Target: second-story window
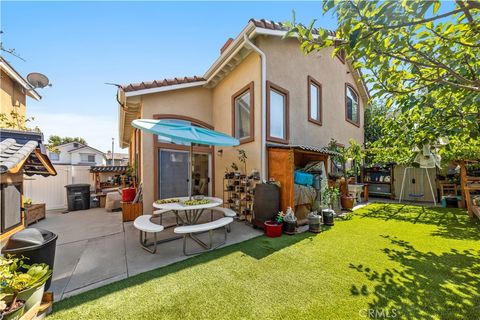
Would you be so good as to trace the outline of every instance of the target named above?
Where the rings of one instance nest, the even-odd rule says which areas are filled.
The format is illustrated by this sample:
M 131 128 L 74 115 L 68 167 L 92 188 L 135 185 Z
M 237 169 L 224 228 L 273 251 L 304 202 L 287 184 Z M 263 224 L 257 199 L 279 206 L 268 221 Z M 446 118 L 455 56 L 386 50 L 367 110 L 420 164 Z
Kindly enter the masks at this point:
M 309 112 L 308 120 L 319 125 L 322 125 L 322 89 L 321 84 L 312 77 L 308 75 L 308 114 Z
M 350 86 L 351 85 L 346 84 L 345 89 L 345 99 L 346 107 L 345 105 L 346 119 L 347 121 L 357 126 L 360 126 L 360 112 L 359 97 L 355 90 Z
M 249 142 L 254 140 L 254 97 L 253 93 L 254 87 L 254 83 L 252 82 L 232 96 L 232 111 L 233 133 L 234 137 L 240 140 L 240 143 L 244 143 Z
M 51 161 L 58 161 L 59 159 L 59 153 L 55 152 L 51 152 L 50 154 L 49 152 L 49 157 Z
M 267 82 L 267 140 L 274 142 L 284 143 L 288 143 L 289 135 L 289 92 L 286 90 L 268 81 Z

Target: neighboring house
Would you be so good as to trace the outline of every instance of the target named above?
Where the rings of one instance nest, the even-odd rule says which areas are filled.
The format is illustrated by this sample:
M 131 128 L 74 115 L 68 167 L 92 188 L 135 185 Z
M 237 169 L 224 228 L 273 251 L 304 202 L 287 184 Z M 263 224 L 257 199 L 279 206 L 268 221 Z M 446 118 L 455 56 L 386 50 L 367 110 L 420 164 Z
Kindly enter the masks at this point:
M 112 155 L 111 151 L 108 151 L 106 154 L 106 164 L 112 166 L 110 165 L 119 166 L 127 166 L 129 163 L 129 157 L 128 153 L 114 153 L 113 156 L 113 165 L 112 162 Z
M 287 30 L 281 24 L 268 21 L 252 19 L 235 39 L 229 39 L 222 48 L 220 56 L 203 76 L 179 78 L 125 85 L 118 90 L 120 141 L 122 147 L 129 147 L 130 161 L 140 164 L 135 167 L 142 183 L 145 208 L 156 199 L 181 190 L 186 194 L 186 155 L 187 147 L 139 131 L 131 126 L 131 121 L 138 118 L 168 119 L 172 121 L 184 121 L 233 135 L 241 141 L 241 146 L 234 148 L 216 148 L 205 146 L 195 146 L 195 172 L 209 181 L 208 193 L 222 198 L 224 171 L 234 162 L 238 162 L 236 149 L 244 149 L 247 154 L 248 171 L 255 169 L 259 170 L 263 179 L 268 179 L 267 152 L 268 145 L 304 145 L 325 147 L 333 137 L 340 144 L 347 145 L 351 137 L 362 145 L 364 141 L 364 112 L 368 98 L 368 92 L 359 73 L 352 68 L 352 61 L 348 61 L 342 54 L 332 59 L 332 47 L 309 55 L 302 54 L 297 39 L 282 39 Z
M 34 89 L 4 58 L 0 56 L 0 61 L 1 79 L 0 83 L 1 91 L 1 97 L 0 104 L 1 108 L 0 112 L 6 116 L 8 120 L 12 120 L 11 115 L 12 111 L 19 115 L 23 120 L 26 116 L 26 97 L 28 96 L 38 101 L 42 98 Z M 24 123 L 20 124 L 24 126 Z
M 0 133 L 0 247 L 13 234 L 25 228 L 25 218 L 22 211 L 24 175 L 49 176 L 53 176 L 57 174 L 48 157 L 43 142 L 43 135 L 39 132 L 21 131 L 2 128 Z M 0 69 L 1 73 L 0 88 L 0 102 L 2 117 L 8 123 L 12 121 L 11 112 L 17 114 L 15 127 L 20 128 L 25 127 L 27 96 L 39 101 L 41 97 L 34 89 L 4 58 L 0 56 Z M 2 127 L 6 126 L 6 123 L 1 123 Z
M 78 142 L 72 142 L 64 144 L 55 147 L 57 152 L 49 151 L 49 156 L 53 164 L 83 165 L 94 166 L 106 165 L 106 161 L 105 154 L 101 151 L 89 146 L 83 144 Z

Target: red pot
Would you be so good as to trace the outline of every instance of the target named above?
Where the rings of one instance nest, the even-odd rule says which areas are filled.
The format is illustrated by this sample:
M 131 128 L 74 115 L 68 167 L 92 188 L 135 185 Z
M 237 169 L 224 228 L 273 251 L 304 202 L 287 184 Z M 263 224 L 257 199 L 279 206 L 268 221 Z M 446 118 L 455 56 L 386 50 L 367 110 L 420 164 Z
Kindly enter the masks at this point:
M 274 222 L 270 221 L 265 221 L 267 222 L 264 222 L 265 229 L 265 233 L 267 237 L 280 237 L 282 234 L 282 230 L 283 224 L 278 224 Z
M 136 189 L 134 188 L 124 188 L 122 191 L 122 202 L 131 202 L 134 200 L 136 193 Z

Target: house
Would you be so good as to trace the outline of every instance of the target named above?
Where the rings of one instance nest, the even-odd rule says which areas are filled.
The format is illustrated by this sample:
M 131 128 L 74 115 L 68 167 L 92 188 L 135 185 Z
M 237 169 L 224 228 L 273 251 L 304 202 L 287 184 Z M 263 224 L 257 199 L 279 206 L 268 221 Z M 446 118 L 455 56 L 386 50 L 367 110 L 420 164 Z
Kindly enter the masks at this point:
M 111 151 L 107 151 L 106 156 L 106 163 L 107 165 L 120 166 L 127 166 L 129 163 L 129 157 L 128 153 L 114 153 L 113 156 L 113 162 L 112 159 L 112 153 Z
M 15 127 L 24 126 L 24 122 L 26 115 L 26 98 L 27 96 L 38 101 L 42 98 L 27 81 L 14 69 L 10 63 L 0 56 L 0 67 L 1 75 L 0 88 L 1 86 L 0 94 L 1 110 L 2 118 L 0 122 L 4 128 L 7 122 L 15 122 Z M 17 115 L 17 120 L 12 117 L 13 114 Z
M 0 246 L 13 234 L 25 228 L 25 218 L 22 212 L 23 202 L 23 191 L 24 175 L 30 176 L 37 175 L 46 177 L 58 174 L 48 158 L 43 142 L 43 134 L 39 132 L 16 130 L 11 128 L 26 129 L 25 124 L 27 97 L 40 101 L 41 97 L 27 81 L 4 58 L 0 56 L 0 69 L 1 73 L 0 90 L 1 99 L 0 142 Z
M 143 185 L 143 197 L 146 207 L 156 199 L 172 195 L 187 194 L 187 146 L 141 132 L 131 126 L 131 121 L 138 118 L 152 118 L 187 122 L 233 135 L 241 141 L 240 146 L 233 148 L 223 148 L 204 146 L 194 146 L 195 173 L 208 181 L 208 194 L 222 197 L 224 172 L 234 162 L 238 162 L 236 149 L 244 149 L 247 155 L 247 170 L 257 169 L 264 180 L 269 178 L 268 149 L 277 146 L 303 146 L 325 147 L 333 137 L 339 144 L 346 145 L 351 137 L 362 145 L 364 140 L 364 111 L 369 97 L 367 89 L 359 72 L 353 69 L 352 63 L 341 54 L 332 59 L 333 47 L 306 56 L 300 50 L 298 41 L 292 38 L 283 39 L 287 29 L 281 24 L 269 21 L 252 19 L 235 39 L 229 39 L 221 49 L 219 57 L 203 76 L 168 79 L 124 85 L 118 89 L 120 141 L 121 147 L 129 147 L 130 162 L 139 164 L 136 168 L 136 173 Z
M 83 144 L 78 142 L 70 142 L 55 147 L 56 151 L 49 151 L 49 156 L 52 162 L 57 165 L 81 165 L 96 166 L 105 165 L 106 161 L 105 154 L 101 151 L 89 146 Z

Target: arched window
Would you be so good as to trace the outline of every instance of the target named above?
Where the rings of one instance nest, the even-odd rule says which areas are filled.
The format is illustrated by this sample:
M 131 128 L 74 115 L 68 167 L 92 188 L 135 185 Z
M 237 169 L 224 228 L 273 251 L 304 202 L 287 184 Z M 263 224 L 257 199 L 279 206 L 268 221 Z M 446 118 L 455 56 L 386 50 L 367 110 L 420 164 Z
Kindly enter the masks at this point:
M 359 97 L 357 93 L 350 85 L 346 84 L 345 88 L 345 99 L 346 107 L 345 105 L 346 119 L 347 121 L 357 126 L 360 126 L 360 112 Z

